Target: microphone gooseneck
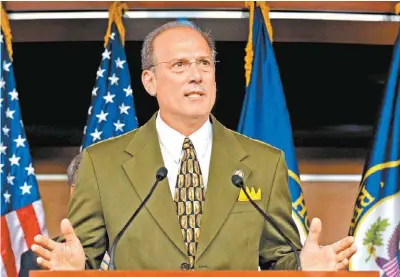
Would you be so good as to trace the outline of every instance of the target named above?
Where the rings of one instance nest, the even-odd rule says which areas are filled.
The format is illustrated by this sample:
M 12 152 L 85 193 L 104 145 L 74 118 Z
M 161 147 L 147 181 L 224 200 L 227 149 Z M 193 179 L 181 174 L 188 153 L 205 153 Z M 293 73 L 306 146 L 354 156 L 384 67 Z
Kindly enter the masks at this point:
M 161 181 L 167 176 L 168 172 L 168 170 L 164 167 L 162 167 L 157 170 L 156 175 L 156 180 L 150 191 L 146 197 L 122 229 L 117 235 L 110 249 L 110 258 L 108 270 L 115 270 L 115 265 L 114 263 L 116 246 L 122 236 L 126 230 L 150 198 L 158 184 Z
M 264 218 L 267 222 L 271 224 L 274 229 L 283 237 L 286 242 L 292 249 L 294 253 L 296 260 L 297 268 L 298 270 L 302 270 L 301 265 L 300 258 L 295 246 L 293 244 L 283 233 L 273 220 L 252 200 L 245 188 L 243 178 L 238 175 L 234 174 L 231 179 L 233 185 L 237 187 L 242 189 L 248 199 L 255 208 Z

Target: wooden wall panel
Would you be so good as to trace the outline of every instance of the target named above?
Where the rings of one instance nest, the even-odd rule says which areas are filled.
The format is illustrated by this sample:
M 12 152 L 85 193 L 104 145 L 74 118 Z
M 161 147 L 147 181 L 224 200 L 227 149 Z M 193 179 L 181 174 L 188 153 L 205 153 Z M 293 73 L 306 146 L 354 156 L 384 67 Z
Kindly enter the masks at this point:
M 320 244 L 324 245 L 333 243 L 342 238 L 348 235 L 349 226 L 352 217 L 354 204 L 357 194 L 359 183 L 357 182 L 303 182 L 302 185 L 305 201 L 310 220 L 315 217 L 321 218 L 322 224 L 322 232 L 320 240 Z
M 60 226 L 61 220 L 67 216 L 68 207 L 70 192 L 68 187 L 67 182 L 59 181 L 39 181 L 39 188 L 45 212 L 46 224 L 50 237 L 60 236 Z
M 299 171 L 303 174 L 361 174 L 364 166 L 364 160 L 360 159 L 299 159 Z
M 271 1 L 269 4 L 272 10 L 297 10 L 320 11 L 362 12 L 381 13 L 394 13 L 394 8 L 397 2 L 387 1 L 298 1 Z M 9 11 L 41 11 L 56 10 L 60 11 L 65 10 L 107 10 L 112 1 L 14 1 L 3 1 L 5 8 Z M 226 9 L 245 9 L 245 1 L 136 1 L 127 3 L 130 9 Z

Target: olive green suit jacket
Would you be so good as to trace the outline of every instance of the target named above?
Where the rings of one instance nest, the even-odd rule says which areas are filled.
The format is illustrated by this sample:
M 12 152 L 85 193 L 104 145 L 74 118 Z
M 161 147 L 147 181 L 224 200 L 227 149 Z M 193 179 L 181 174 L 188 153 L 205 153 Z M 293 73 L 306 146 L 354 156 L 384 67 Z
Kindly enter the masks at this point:
M 266 144 L 228 130 L 212 116 L 213 138 L 210 169 L 200 235 L 196 255 L 195 270 L 257 270 L 260 261 L 277 269 L 295 269 L 295 260 L 293 252 L 283 239 L 263 218 L 248 201 L 238 201 L 240 190 L 231 184 L 231 176 L 235 170 L 242 170 L 244 174 L 244 182 L 247 187 L 261 190 L 261 199 L 255 201 L 279 226 L 299 250 L 301 249 L 300 238 L 295 224 L 291 216 L 291 201 L 288 189 L 288 173 L 283 152 Z M 84 150 L 74 194 L 71 200 L 68 216 L 83 246 L 87 259 L 86 268 L 98 269 L 105 252 L 112 244 L 116 236 L 149 192 L 155 180 L 156 171 L 164 165 L 157 135 L 154 115 L 145 125 L 124 135 L 95 144 Z M 115 263 L 116 269 L 125 270 L 180 270 L 183 264 L 188 262 L 187 252 L 177 218 L 176 207 L 169 188 L 167 177 L 159 184 L 152 196 L 122 237 L 116 248 Z M 173 171 L 167 174 L 178 174 Z

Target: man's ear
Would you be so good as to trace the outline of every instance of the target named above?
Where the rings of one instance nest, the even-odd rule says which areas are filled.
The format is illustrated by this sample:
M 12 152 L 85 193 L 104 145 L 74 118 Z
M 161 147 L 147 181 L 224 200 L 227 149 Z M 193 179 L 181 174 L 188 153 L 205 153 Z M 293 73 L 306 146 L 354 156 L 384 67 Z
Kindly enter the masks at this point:
M 155 97 L 156 95 L 156 84 L 155 75 L 153 71 L 149 70 L 144 70 L 141 75 L 142 83 L 145 89 L 150 95 Z

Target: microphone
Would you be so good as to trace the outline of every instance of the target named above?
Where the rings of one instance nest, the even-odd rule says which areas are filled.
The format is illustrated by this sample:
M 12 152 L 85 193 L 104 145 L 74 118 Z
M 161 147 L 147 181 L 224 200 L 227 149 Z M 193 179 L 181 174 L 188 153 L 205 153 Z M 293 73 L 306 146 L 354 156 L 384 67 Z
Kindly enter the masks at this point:
M 164 167 L 162 167 L 157 170 L 156 176 L 156 180 L 150 191 L 146 197 L 134 213 L 130 218 L 123 228 L 117 235 L 110 249 L 110 258 L 108 270 L 115 270 L 114 260 L 116 247 L 117 244 L 124 233 L 129 226 L 150 198 L 159 182 L 163 180 L 167 175 L 169 171 Z
M 300 258 L 298 253 L 295 247 L 291 241 L 287 238 L 276 224 L 276 223 L 271 220 L 267 215 L 251 198 L 245 188 L 243 179 L 239 175 L 233 174 L 231 180 L 233 185 L 237 187 L 242 189 L 248 199 L 251 203 L 256 209 L 264 218 L 267 222 L 271 224 L 276 231 L 283 237 L 286 242 L 292 249 L 294 253 L 298 270 L 302 271 L 301 265 Z

